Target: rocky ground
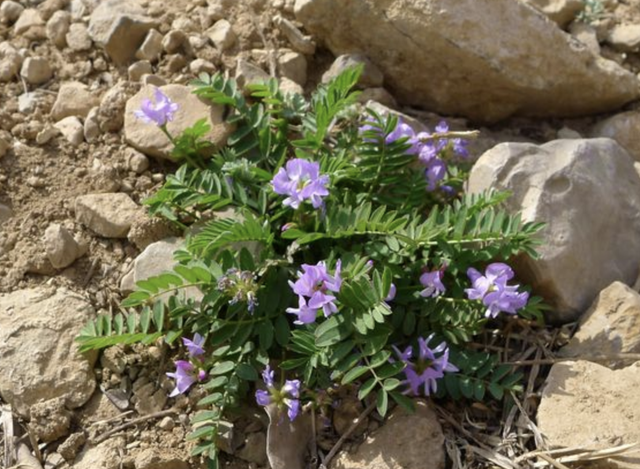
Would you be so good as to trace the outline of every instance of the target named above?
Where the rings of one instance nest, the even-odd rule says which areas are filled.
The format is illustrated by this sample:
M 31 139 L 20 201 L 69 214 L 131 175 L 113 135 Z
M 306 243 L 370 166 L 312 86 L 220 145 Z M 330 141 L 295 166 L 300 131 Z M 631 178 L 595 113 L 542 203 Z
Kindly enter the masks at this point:
M 135 282 L 170 267 L 179 232 L 159 219 L 151 219 L 140 205 L 175 169 L 162 133 L 133 119 L 132 112 L 156 85 L 183 106 L 171 128 L 176 132 L 205 116 L 212 125 L 212 140 L 224 140 L 223 110 L 205 105 L 190 94 L 187 84 L 201 72 L 229 74 L 245 84 L 271 76 L 281 78 L 283 90 L 307 93 L 350 63 L 365 62 L 361 96 L 402 112 L 413 125 L 432 126 L 445 116 L 455 129 L 481 129 L 481 137 L 470 146 L 478 161 L 470 180 L 470 191 L 492 187 L 512 190 L 510 206 L 530 219 L 548 222 L 539 262 L 523 261 L 518 273 L 554 306 L 550 318 L 570 326 L 535 328 L 525 325 L 506 343 L 495 344 L 509 361 L 526 370 L 528 379 L 522 401 L 505 413 L 500 406 L 469 402 L 465 408 L 422 405 L 414 416 L 396 412 L 384 423 L 373 412 L 355 431 L 349 427 L 365 409 L 347 392 L 313 444 L 314 454 L 327 454 L 341 435 L 349 435 L 333 467 L 346 468 L 535 467 L 598 460 L 607 467 L 640 467 L 640 457 L 628 444 L 640 442 L 639 384 L 640 298 L 635 282 L 640 262 L 640 139 L 639 134 L 640 0 L 607 0 L 586 3 L 590 8 L 578 21 L 586 2 L 579 0 L 528 0 L 531 8 L 516 0 L 399 0 L 348 2 L 333 0 L 1 0 L 0 5 L 0 403 L 4 448 L 0 448 L 0 467 L 179 469 L 202 466 L 189 456 L 189 418 L 198 395 L 168 400 L 171 352 L 165 347 L 116 347 L 90 358 L 77 355 L 73 341 L 81 327 L 98 313 L 113 313 Z M 249 406 L 236 419 L 234 433 L 222 442 L 226 467 L 266 467 L 266 414 Z M 594 450 L 575 454 L 553 451 L 556 446 Z

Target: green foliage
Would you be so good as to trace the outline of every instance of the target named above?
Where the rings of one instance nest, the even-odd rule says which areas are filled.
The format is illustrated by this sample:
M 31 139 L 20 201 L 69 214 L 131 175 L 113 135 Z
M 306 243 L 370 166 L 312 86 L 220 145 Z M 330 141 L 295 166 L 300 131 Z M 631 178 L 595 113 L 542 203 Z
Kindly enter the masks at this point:
M 189 438 L 198 442 L 193 453 L 216 461 L 216 438 L 233 427 L 225 416 L 248 396 L 266 365 L 277 361 L 281 377 L 301 379 L 306 400 L 322 406 L 312 397 L 337 385 L 356 385 L 360 399 L 375 401 L 379 413 L 384 416 L 392 402 L 411 409 L 412 401 L 406 395 L 406 364 L 392 346 L 404 349 L 433 334 L 439 342 L 446 339 L 457 373 L 447 372 L 439 382 L 437 398 L 501 399 L 506 392 L 518 391 L 520 377 L 494 355 L 470 350 L 467 345 L 491 321 L 494 328 L 503 322 L 485 318 L 486 307 L 481 301 L 468 299 L 463 291 L 470 286 L 466 270 L 523 255 L 536 256 L 538 223 L 526 223 L 501 207 L 508 193 L 456 194 L 467 171 L 468 162 L 456 162 L 450 144 L 437 150 L 449 166 L 450 191 L 429 191 L 423 170 L 406 137 L 388 143 L 387 136 L 398 126 L 398 118 L 361 110 L 355 103 L 358 94 L 351 91 L 362 70 L 353 68 L 319 88 L 308 101 L 298 95 L 282 95 L 275 80 L 241 91 L 234 82 L 219 75 L 202 75 L 195 83 L 197 95 L 227 108 L 227 122 L 235 127 L 225 147 L 213 150 L 203 139 L 208 129 L 200 122 L 175 139 L 175 153 L 186 162 L 147 203 L 151 212 L 190 229 L 185 249 L 175 254 L 178 263 L 172 271 L 140 282 L 115 317 L 102 316 L 85 327 L 78 338 L 83 351 L 119 344 L 161 340 L 179 346 L 179 337 L 206 336 L 207 358 L 199 365 L 209 376 L 201 385 L 206 391 Z M 299 325 L 286 310 L 299 305 L 291 287 L 303 266 L 324 262 L 333 273 L 341 261 L 341 285 L 335 295 L 338 312 L 325 316 L 318 311 L 316 322 Z M 272 179 L 292 157 L 318 162 L 321 173 L 329 178 L 329 194 L 320 210 L 305 202 L 296 210 L 283 205 L 283 197 L 273 191 Z M 446 292 L 439 296 L 421 297 L 420 274 L 442 268 Z M 527 320 L 541 319 L 544 305 L 534 296 L 520 313 Z M 393 302 L 388 298 L 393 288 L 398 290 Z M 365 122 L 369 130 L 357 130 Z
M 600 19 L 604 15 L 605 11 L 604 5 L 602 0 L 583 0 L 584 6 L 581 12 L 578 14 L 577 19 L 585 23 L 591 24 Z

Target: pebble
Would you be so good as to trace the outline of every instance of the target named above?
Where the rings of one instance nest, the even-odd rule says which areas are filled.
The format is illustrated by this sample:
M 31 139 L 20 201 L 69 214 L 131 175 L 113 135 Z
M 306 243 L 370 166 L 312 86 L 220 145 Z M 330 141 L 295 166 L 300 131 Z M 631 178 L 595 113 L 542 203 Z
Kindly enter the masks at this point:
M 55 102 L 51 111 L 51 116 L 54 121 L 59 121 L 66 117 L 73 116 L 81 118 L 85 118 L 93 107 L 98 106 L 98 100 L 95 93 L 91 92 L 85 84 L 78 82 L 69 82 L 61 85 Z
M 302 86 L 304 86 L 307 81 L 307 61 L 305 56 L 299 52 L 291 51 L 282 51 L 277 59 L 278 69 L 281 75 L 288 78 Z
M 188 39 L 185 33 L 179 30 L 172 30 L 163 37 L 162 42 L 162 46 L 164 50 L 167 54 L 174 54 L 180 52 L 186 44 L 189 44 Z
M 59 48 L 61 49 L 65 47 L 67 43 L 66 36 L 70 29 L 71 17 L 71 13 L 64 11 L 56 11 L 46 23 L 46 34 L 48 39 Z
M 69 116 L 61 120 L 54 125 L 73 146 L 79 146 L 84 140 L 84 127 L 81 121 L 77 117 L 73 116 Z
M 120 193 L 103 193 L 99 194 L 90 194 L 77 197 L 75 201 L 75 219 L 99 235 L 108 238 L 126 238 L 128 232 L 133 222 L 140 212 L 140 208 L 136 204 L 128 195 Z
M 149 168 L 149 160 L 145 155 L 138 151 L 132 148 L 128 148 L 125 152 L 125 157 L 128 165 L 131 170 L 138 174 L 141 174 Z
M 136 58 L 153 62 L 158 60 L 163 49 L 162 41 L 164 36 L 155 29 L 151 29 L 140 47 L 136 53 Z
M 96 140 L 100 136 L 101 132 L 98 119 L 98 115 L 99 107 L 95 105 L 89 112 L 84 122 L 83 131 L 85 140 L 90 143 Z
M 165 417 L 159 422 L 158 426 L 162 429 L 168 431 L 172 430 L 175 426 L 175 423 L 173 418 L 169 416 L 168 416 L 166 417 Z
M 59 224 L 52 224 L 45 230 L 44 239 L 45 251 L 49 260 L 54 268 L 61 269 L 70 265 L 79 257 L 83 254 L 82 249 L 66 228 Z
M 43 84 L 52 78 L 53 73 L 48 61 L 44 58 L 40 57 L 30 57 L 25 59 L 19 74 L 30 84 L 35 85 L 39 85 Z
M 40 14 L 37 10 L 33 9 L 27 9 L 23 10 L 14 26 L 14 32 L 17 36 L 25 33 L 33 27 L 44 26 L 45 24 Z
M 612 28 L 606 41 L 611 44 L 615 48 L 622 51 L 629 52 L 637 51 L 640 47 L 640 24 L 625 24 L 621 25 L 617 25 Z
M 237 37 L 232 28 L 231 24 L 226 19 L 221 19 L 214 24 L 206 33 L 217 48 L 223 51 L 227 50 L 235 44 Z
M 87 28 L 84 24 L 79 23 L 75 23 L 70 25 L 68 33 L 66 35 L 66 41 L 70 49 L 74 51 L 86 51 L 91 49 L 92 45 L 92 41 Z
M 0 20 L 4 23 L 12 23 L 18 19 L 24 10 L 23 6 L 16 2 L 11 0 L 5 0 L 0 6 Z
M 135 82 L 139 82 L 143 76 L 147 74 L 152 74 L 153 70 L 151 63 L 147 60 L 139 60 L 131 65 L 128 69 L 128 77 L 130 81 Z

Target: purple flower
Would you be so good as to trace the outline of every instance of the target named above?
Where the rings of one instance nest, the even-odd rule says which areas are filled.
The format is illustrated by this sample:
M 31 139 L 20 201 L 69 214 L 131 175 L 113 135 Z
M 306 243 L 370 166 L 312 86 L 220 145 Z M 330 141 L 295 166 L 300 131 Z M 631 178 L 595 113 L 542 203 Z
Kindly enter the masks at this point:
M 258 304 L 257 297 L 257 291 L 259 286 L 256 280 L 256 275 L 250 271 L 241 271 L 235 268 L 231 268 L 222 276 L 218 280 L 217 289 L 230 297 L 229 304 L 233 305 L 239 302 L 246 302 L 249 313 L 253 313 Z
M 427 163 L 427 167 L 425 171 L 425 176 L 427 180 L 427 191 L 433 191 L 436 189 L 438 182 L 444 179 L 445 175 L 446 175 L 447 167 L 443 160 L 439 158 L 433 158 Z
M 491 263 L 485 270 L 485 276 L 472 267 L 468 269 L 467 274 L 472 283 L 472 288 L 465 289 L 466 294 L 470 300 L 481 300 L 486 307 L 485 317 L 490 317 L 495 318 L 501 311 L 511 314 L 516 314 L 518 309 L 522 308 L 526 305 L 529 295 L 527 292 L 518 292 L 519 285 L 510 286 L 506 283 L 514 277 L 514 272 L 507 264 L 501 263 Z
M 329 274 L 326 267 L 326 263 L 322 261 L 315 265 L 303 264 L 302 267 L 303 272 L 298 272 L 298 279 L 295 283 L 291 281 L 288 282 L 294 293 L 299 294 L 299 308 L 288 308 L 287 312 L 298 315 L 298 319 L 297 324 L 303 323 L 304 324 L 315 321 L 315 313 L 321 308 L 326 318 L 337 311 L 337 307 L 335 303 L 336 297 L 329 292 L 336 293 L 340 291 L 342 281 L 340 276 L 341 270 L 341 260 L 337 260 L 335 273 L 333 276 Z M 304 297 L 309 298 L 307 302 Z
M 279 391 L 274 384 L 274 371 L 267 365 L 262 374 L 263 380 L 268 390 L 257 390 L 255 394 L 257 403 L 262 406 L 266 406 L 272 403 L 281 408 L 287 407 L 288 418 L 292 421 L 299 415 L 300 404 L 299 400 L 300 394 L 300 386 L 301 384 L 299 380 L 286 380 L 284 385 Z
M 415 360 L 411 361 L 413 357 L 413 349 L 410 345 L 402 352 L 394 346 L 393 347 L 399 359 L 407 364 L 404 370 L 406 378 L 405 383 L 409 385 L 408 393 L 416 396 L 420 394 L 420 387 L 424 384 L 424 395 L 427 396 L 432 392 L 437 392 L 437 380 L 443 377 L 445 372 L 455 372 L 459 369 L 449 362 L 449 349 L 444 341 L 432 350 L 428 345 L 433 336 L 433 334 L 426 338 L 418 338 L 419 348 L 419 353 Z M 436 354 L 442 354 L 437 357 Z
M 186 338 L 182 338 L 183 344 L 187 347 L 189 355 L 192 357 L 197 357 L 204 354 L 204 350 L 203 346 L 205 342 L 205 338 L 198 333 L 195 333 L 193 340 L 188 339 Z
M 164 126 L 168 122 L 173 120 L 175 114 L 179 108 L 178 104 L 170 100 L 159 88 L 155 88 L 154 96 L 155 100 L 155 104 L 148 98 L 144 99 L 139 110 L 134 111 L 134 115 L 146 123 L 154 123 L 159 126 Z
M 323 204 L 323 197 L 329 196 L 329 192 L 326 186 L 329 182 L 329 176 L 319 174 L 320 167 L 319 163 L 297 158 L 288 161 L 285 168 L 281 168 L 272 180 L 272 185 L 275 193 L 289 196 L 282 202 L 286 206 L 290 206 L 295 209 L 299 208 L 300 204 L 306 200 L 310 201 L 314 208 L 320 208 Z
M 206 377 L 206 372 L 203 370 L 198 370 L 190 361 L 179 360 L 175 362 L 176 370 L 174 373 L 166 373 L 167 376 L 176 380 L 176 387 L 169 396 L 174 397 L 185 392 L 197 381 L 203 381 Z
M 446 288 L 442 282 L 444 268 L 442 268 L 437 270 L 430 272 L 423 273 L 420 278 L 421 283 L 425 288 L 419 293 L 423 297 L 436 297 L 445 292 Z
M 395 284 L 391 283 L 390 288 L 387 296 L 384 300 L 385 302 L 389 302 L 393 300 L 395 298 L 397 291 Z

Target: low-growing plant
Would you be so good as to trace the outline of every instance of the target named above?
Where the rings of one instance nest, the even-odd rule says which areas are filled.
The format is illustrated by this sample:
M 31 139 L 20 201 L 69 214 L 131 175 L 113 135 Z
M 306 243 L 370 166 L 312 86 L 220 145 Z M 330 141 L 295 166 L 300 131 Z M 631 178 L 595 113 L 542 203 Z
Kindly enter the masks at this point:
M 136 342 L 151 343 L 160 340 L 178 347 L 180 338 L 187 353 L 169 376 L 177 381 L 172 397 L 198 385 L 205 390 L 189 439 L 198 440 L 193 453 L 207 455 L 215 468 L 218 434 L 230 425 L 224 418 L 248 396 L 294 420 L 304 409 L 322 406 L 339 385 L 357 385 L 360 400 L 374 400 L 381 416 L 386 415 L 390 401 L 411 409 L 413 395 L 474 399 L 502 399 L 506 392 L 517 390 L 521 376 L 493 355 L 467 346 L 488 324 L 499 325 L 507 314 L 539 319 L 542 304 L 518 285 L 511 284 L 514 273 L 506 263 L 517 254 L 535 255 L 537 224 L 523 222 L 500 207 L 507 193 L 464 194 L 461 189 L 470 166 L 465 140 L 474 133 L 450 131 L 444 122 L 432 132 L 417 132 L 393 114 L 380 114 L 357 104 L 354 90 L 361 69 L 348 69 L 329 84 L 321 85 L 308 101 L 299 95 L 281 93 L 275 80 L 247 87 L 246 96 L 231 79 L 204 75 L 195 82 L 195 94 L 228 108 L 228 121 L 236 127 L 223 147 L 212 152 L 204 137 L 209 130 L 204 120 L 174 139 L 165 129 L 177 108 L 158 91 L 155 102 L 146 101 L 138 115 L 160 126 L 177 145 L 173 156 L 184 164 L 147 203 L 150 211 L 185 227 L 192 225 L 184 249 L 176 253 L 177 264 L 172 271 L 137 283 L 137 290 L 122 303 L 123 311 L 113 317 L 102 316 L 85 327 L 78 339 L 83 350 Z

